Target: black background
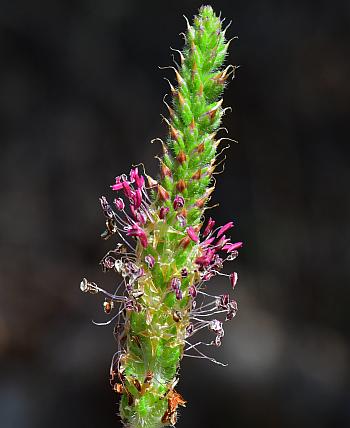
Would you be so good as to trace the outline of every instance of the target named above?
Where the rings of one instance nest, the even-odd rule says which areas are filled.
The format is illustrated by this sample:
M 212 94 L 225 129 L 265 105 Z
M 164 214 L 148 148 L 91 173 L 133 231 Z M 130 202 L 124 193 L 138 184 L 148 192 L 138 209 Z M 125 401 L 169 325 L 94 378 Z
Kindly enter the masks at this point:
M 108 384 L 109 362 L 115 348 L 111 328 L 93 327 L 91 320 L 104 320 L 100 298 L 80 294 L 79 282 L 83 275 L 109 288 L 116 278 L 101 273 L 97 262 L 112 245 L 99 239 L 105 223 L 97 200 L 101 193 L 111 197 L 109 186 L 117 174 L 128 172 L 132 164 L 144 162 L 151 175 L 156 175 L 158 146 L 148 142 L 153 138 L 166 136 L 166 128 L 158 114 L 166 112 L 161 100 L 168 88 L 163 76 L 174 78 L 169 70 L 158 70 L 157 65 L 171 65 L 169 46 L 180 49 L 183 41 L 178 34 L 185 29 L 184 13 L 191 18 L 201 4 L 191 0 L 137 2 L 133 0 L 36 1 L 1 1 L 0 24 L 1 211 L 0 216 L 0 422 L 1 428 L 118 427 L 116 398 Z M 211 1 L 215 10 L 233 21 L 227 35 L 240 37 L 232 43 L 228 61 L 241 66 L 225 94 L 225 105 L 233 107 L 223 120 L 232 138 L 240 141 L 228 150 L 225 172 L 219 177 L 214 201 L 221 205 L 210 213 L 221 223 L 234 219 L 233 239 L 246 243 L 233 267 L 241 276 L 235 293 L 241 311 L 227 327 L 223 347 L 213 351 L 216 358 L 230 363 L 227 369 L 196 359 L 183 360 L 179 390 L 190 403 L 181 413 L 179 427 L 350 427 L 349 336 L 349 191 L 350 177 L 348 140 L 350 5 L 348 1 Z M 210 287 L 228 287 L 214 280 Z

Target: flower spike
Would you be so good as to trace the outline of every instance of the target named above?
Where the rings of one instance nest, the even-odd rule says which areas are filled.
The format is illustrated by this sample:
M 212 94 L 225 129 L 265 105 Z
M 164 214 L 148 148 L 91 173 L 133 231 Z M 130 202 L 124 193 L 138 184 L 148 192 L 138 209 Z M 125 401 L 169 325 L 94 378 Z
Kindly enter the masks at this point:
M 84 278 L 80 284 L 81 292 L 102 295 L 105 299 L 100 303 L 108 320 L 94 324 L 101 326 L 115 323 L 114 334 L 117 343 L 110 369 L 110 385 L 120 398 L 120 416 L 126 428 L 157 428 L 176 425 L 178 406 L 185 406 L 186 402 L 176 390 L 180 360 L 184 357 L 205 359 L 222 366 L 226 366 L 204 352 L 203 348 L 221 346 L 224 336 L 224 324 L 237 314 L 237 304 L 228 293 L 217 295 L 209 290 L 208 281 L 218 275 L 225 276 L 231 294 L 237 285 L 238 273 L 225 274 L 222 270 L 225 262 L 236 258 L 243 242 L 232 242 L 227 233 L 233 226 L 233 221 L 215 229 L 215 220 L 211 218 L 205 223 L 204 214 L 215 187 L 214 170 L 221 161 L 217 161 L 220 139 L 216 140 L 216 135 L 220 130 L 221 119 L 226 110 L 223 106 L 222 94 L 228 79 L 238 67 L 223 65 L 229 44 L 224 37 L 227 29 L 222 29 L 222 22 L 210 6 L 202 6 L 191 24 L 187 19 L 184 49 L 178 52 L 180 60 L 176 67 L 170 67 L 175 73 L 176 85 L 169 82 L 172 100 L 166 105 L 170 117 L 164 118 L 169 132 L 166 141 L 161 140 L 163 154 L 159 157 L 160 173 L 156 180 L 133 167 L 128 175 L 118 175 L 111 187 L 115 201 L 111 206 L 105 197 L 99 198 L 107 227 L 101 237 L 113 241 L 113 247 L 100 261 L 103 272 L 110 272 L 119 277 L 119 283 L 114 292 L 109 292 Z M 210 341 L 192 341 L 192 336 L 205 328 Z

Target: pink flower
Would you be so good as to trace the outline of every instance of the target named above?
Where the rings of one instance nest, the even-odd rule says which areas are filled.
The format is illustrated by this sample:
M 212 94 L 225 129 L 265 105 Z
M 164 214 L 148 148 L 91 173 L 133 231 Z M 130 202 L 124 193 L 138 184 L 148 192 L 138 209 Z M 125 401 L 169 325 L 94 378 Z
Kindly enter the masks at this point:
M 186 231 L 188 235 L 191 240 L 197 243 L 199 242 L 199 238 L 194 229 L 192 226 L 191 226 L 187 228 Z
M 222 235 L 228 230 L 233 227 L 233 222 L 230 222 L 224 225 L 225 226 L 220 227 L 218 232 L 217 234 L 217 238 L 218 238 Z

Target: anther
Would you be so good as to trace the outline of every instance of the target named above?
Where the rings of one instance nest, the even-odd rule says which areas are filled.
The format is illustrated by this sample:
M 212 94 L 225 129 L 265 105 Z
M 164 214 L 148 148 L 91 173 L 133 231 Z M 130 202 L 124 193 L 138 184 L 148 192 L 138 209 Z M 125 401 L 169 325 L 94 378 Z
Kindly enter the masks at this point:
M 107 300 L 103 302 L 103 308 L 105 313 L 108 314 L 110 313 L 114 306 L 114 302 L 110 300 Z
M 92 282 L 90 282 L 85 278 L 83 278 L 80 284 L 80 288 L 82 292 L 89 292 L 93 294 L 97 294 L 99 291 L 99 290 L 96 284 Z
M 181 312 L 177 311 L 174 311 L 173 314 L 173 319 L 175 322 L 179 322 L 182 318 L 182 316 Z

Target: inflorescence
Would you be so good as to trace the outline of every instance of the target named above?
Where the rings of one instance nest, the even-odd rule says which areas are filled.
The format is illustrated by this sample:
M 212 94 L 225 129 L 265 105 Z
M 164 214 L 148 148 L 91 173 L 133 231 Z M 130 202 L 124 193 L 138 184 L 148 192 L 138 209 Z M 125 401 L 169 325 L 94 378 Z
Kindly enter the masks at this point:
M 222 273 L 224 262 L 236 259 L 243 242 L 232 242 L 227 233 L 233 226 L 233 222 L 217 227 L 212 217 L 205 223 L 203 215 L 214 189 L 212 175 L 218 163 L 217 147 L 224 138 L 215 140 L 223 114 L 221 94 L 229 76 L 233 76 L 236 67 L 221 68 L 229 45 L 221 28 L 222 23 L 209 6 L 203 6 L 194 20 L 193 27 L 188 23 L 184 51 L 179 51 L 181 64 L 175 69 L 177 88 L 170 84 L 172 95 L 172 106 L 167 105 L 169 112 L 169 135 L 166 142 L 162 142 L 163 154 L 160 159 L 160 177 L 156 180 L 139 171 L 139 167 L 132 168 L 130 173 L 117 176 L 111 189 L 117 193 L 112 205 L 104 196 L 99 199 L 106 223 L 106 229 L 101 236 L 106 240 L 116 236 L 120 238 L 100 261 L 103 272 L 112 271 L 121 278 L 114 292 L 109 292 L 84 278 L 80 285 L 81 291 L 104 295 L 103 310 L 111 316 L 108 321 L 94 324 L 103 325 L 114 323 L 114 335 L 118 346 L 110 367 L 110 382 L 114 390 L 121 395 L 120 414 L 126 426 L 149 428 L 175 424 L 178 406 L 187 403 L 175 389 L 178 379 L 179 362 L 185 356 L 206 359 L 224 365 L 206 354 L 203 349 L 209 346 L 220 347 L 224 332 L 224 322 L 232 319 L 237 313 L 237 303 L 227 294 L 215 295 L 215 291 L 207 291 L 207 282 L 217 275 L 226 276 L 232 292 L 238 280 L 237 272 Z M 191 338 L 204 329 L 208 329 L 211 334 L 210 342 L 196 341 Z

